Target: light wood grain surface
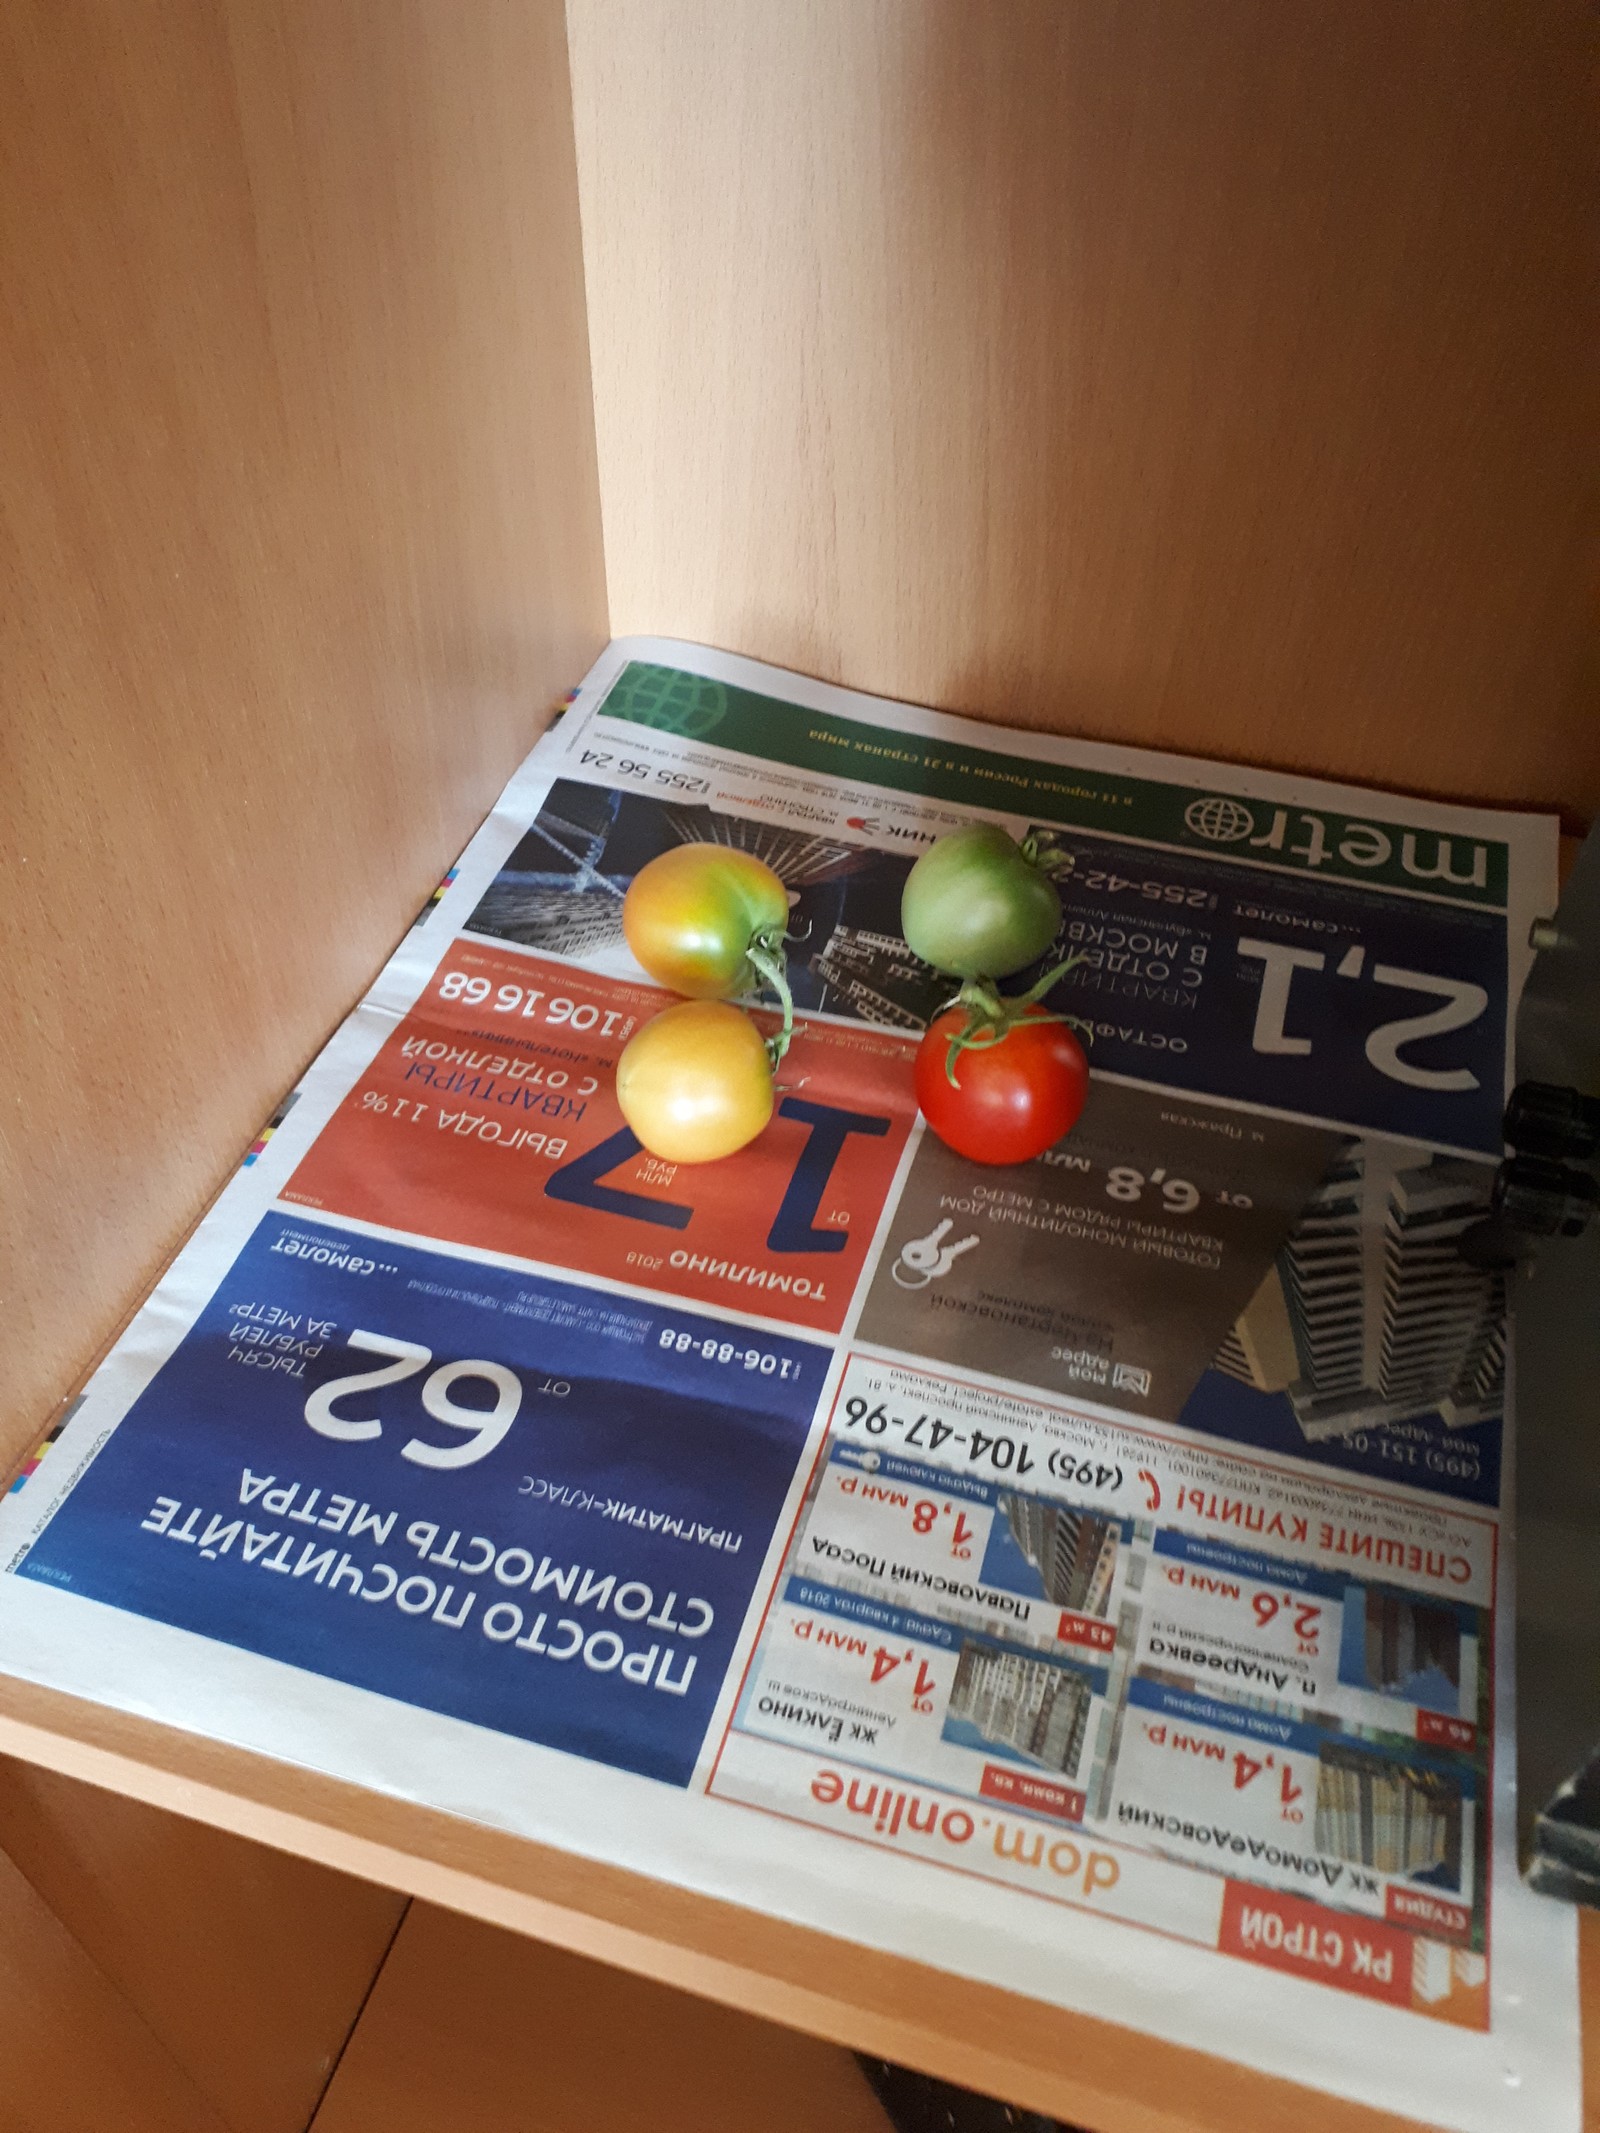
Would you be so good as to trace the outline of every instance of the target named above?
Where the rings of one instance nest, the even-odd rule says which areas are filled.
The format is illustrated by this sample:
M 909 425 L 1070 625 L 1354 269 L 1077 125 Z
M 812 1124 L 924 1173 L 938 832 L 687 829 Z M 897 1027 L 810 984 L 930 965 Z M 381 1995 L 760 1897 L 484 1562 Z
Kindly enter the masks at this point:
M 217 2112 L 9 1860 L 0 1852 L 0 2133 L 190 2133 L 243 2133 Z
M 1514 10 L 1482 0 L 1215 0 L 1202 8 L 1142 0 L 570 0 L 583 235 L 559 0 L 12 0 L 0 27 L 0 1329 L 0 1469 L 26 1448 L 452 859 L 541 720 L 613 626 L 695 636 L 863 686 L 1009 721 L 1588 814 L 1600 803 L 1600 723 L 1593 714 L 1585 11 L 1573 0 Z M 1401 2124 L 1246 2070 L 5 1679 L 0 1749 L 822 2037 L 878 2051 L 1109 2133 L 1393 2133 Z M 11 2020 L 105 1975 L 0 1861 L 0 2001 Z M 99 2012 L 109 2065 L 156 2084 L 113 2122 L 212 2133 L 214 2110 L 148 2028 Z M 64 2133 L 93 2091 L 47 2033 L 27 2076 Z M 1600 2003 L 1587 1920 L 1585 2006 Z M 105 1961 L 132 1960 L 102 1917 Z
M 887 2119 L 850 2055 L 832 2046 L 431 1906 L 413 1904 L 310 2133 L 892 2133 Z
M 137 1718 L 0 1676 L 0 1749 L 421 1897 L 439 1905 L 801 2031 L 925 2070 L 1101 2133 L 1411 2133 L 1418 2122 L 1363 2107 L 1182 2047 L 562 1852 Z M 1582 1929 L 1587 2094 L 1592 2122 L 1600 2126 L 1600 1916 L 1584 1914 Z
M 399 1926 L 406 1904 L 404 1896 L 35 1766 L 0 1758 L 0 1850 L 233 2133 L 304 2133 Z
M 612 628 L 697 638 L 864 688 L 999 720 L 1462 796 L 1564 807 L 1575 825 L 1600 807 L 1593 548 L 1597 426 L 1591 301 L 1593 15 L 1579 0 L 1338 0 L 1007 0 L 568 0 Z
M 17 0 L 0 14 L 0 1022 L 0 1474 L 8 1469 L 161 1266 L 303 1064 L 371 977 L 606 633 L 564 29 L 559 0 L 464 8 L 438 0 Z

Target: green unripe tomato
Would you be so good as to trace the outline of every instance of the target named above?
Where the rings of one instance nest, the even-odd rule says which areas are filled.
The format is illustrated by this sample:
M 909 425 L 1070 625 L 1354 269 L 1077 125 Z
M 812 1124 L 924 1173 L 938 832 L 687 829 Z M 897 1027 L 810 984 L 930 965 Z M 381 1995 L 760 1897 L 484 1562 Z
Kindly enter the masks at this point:
M 902 928 L 912 952 L 938 970 L 964 978 L 1002 978 L 1034 962 L 1052 945 L 1061 924 L 1062 906 L 1054 884 L 1027 858 L 1012 837 L 995 824 L 974 823 L 941 838 L 914 864 L 903 891 Z

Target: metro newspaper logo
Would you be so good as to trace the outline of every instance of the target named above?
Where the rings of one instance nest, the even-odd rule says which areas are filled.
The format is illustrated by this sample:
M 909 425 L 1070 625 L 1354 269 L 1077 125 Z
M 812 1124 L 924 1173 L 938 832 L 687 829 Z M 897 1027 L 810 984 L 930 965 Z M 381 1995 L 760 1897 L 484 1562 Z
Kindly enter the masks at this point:
M 461 940 L 448 951 L 415 1008 L 400 1022 L 298 1167 L 281 1196 L 286 1202 L 677 1295 L 725 1309 L 832 1333 L 842 1326 L 915 1113 L 903 1040 L 860 1028 L 801 1021 L 786 1059 L 773 1123 L 750 1146 L 715 1164 L 676 1167 L 645 1154 L 622 1118 L 615 1094 L 616 1061 L 632 1032 L 672 998 L 652 986 L 597 976 L 532 955 Z
M 1302 807 L 1287 807 L 1125 774 L 1081 770 L 824 713 L 684 670 L 632 660 L 617 678 L 600 707 L 605 716 L 786 764 L 883 787 L 1156 842 L 1203 848 L 1287 870 L 1319 872 L 1376 885 L 1419 889 L 1457 901 L 1503 907 L 1508 888 L 1508 848 L 1499 840 L 1442 834 L 1434 827 Z

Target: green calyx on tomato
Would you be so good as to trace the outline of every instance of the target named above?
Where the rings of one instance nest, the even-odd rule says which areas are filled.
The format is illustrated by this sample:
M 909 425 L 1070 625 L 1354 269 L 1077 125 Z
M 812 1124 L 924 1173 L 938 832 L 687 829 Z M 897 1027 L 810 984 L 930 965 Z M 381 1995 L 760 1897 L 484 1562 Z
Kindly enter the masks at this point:
M 1050 874 L 1069 870 L 1071 863 L 1030 836 L 1021 846 L 998 825 L 977 822 L 943 836 L 920 857 L 907 877 L 902 900 L 902 930 L 914 954 L 937 969 L 967 980 L 997 979 L 1021 970 L 1044 954 L 1056 938 L 1062 919 L 1061 900 Z
M 1081 953 L 1073 955 L 1051 969 L 1023 994 L 1006 998 L 986 979 L 967 980 L 937 1019 L 942 1020 L 952 1008 L 965 1011 L 962 1022 L 949 1025 L 944 1071 L 951 1088 L 960 1088 L 956 1068 L 964 1052 L 988 1050 L 1004 1043 L 1021 1023 L 1055 1022 L 1082 1032 L 1092 1043 L 1093 1027 L 1078 1018 L 1047 1010 L 1039 1004 L 1060 978 L 1086 959 Z
M 687 843 L 660 854 L 637 872 L 624 899 L 622 921 L 629 948 L 646 972 L 659 983 L 694 1000 L 725 1000 L 765 990 L 775 995 L 783 1014 L 783 1027 L 767 1044 L 774 1067 L 788 1049 L 793 1029 L 793 1005 L 786 974 L 784 947 L 789 914 L 788 894 L 776 873 L 749 853 L 718 844 Z

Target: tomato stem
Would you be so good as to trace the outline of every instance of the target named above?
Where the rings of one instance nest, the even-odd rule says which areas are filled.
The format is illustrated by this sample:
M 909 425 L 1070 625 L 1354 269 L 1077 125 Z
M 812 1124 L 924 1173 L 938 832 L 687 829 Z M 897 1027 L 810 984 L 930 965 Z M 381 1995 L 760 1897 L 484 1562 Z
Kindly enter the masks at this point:
M 1071 874 L 1075 866 L 1075 854 L 1059 849 L 1047 835 L 1032 833 L 1022 840 L 1020 850 L 1025 860 L 1048 880 L 1056 882 Z
M 1079 951 L 1050 969 L 1025 992 L 1009 998 L 1000 994 L 994 981 L 981 978 L 967 980 L 939 1012 L 958 1006 L 966 1009 L 967 1023 L 953 1034 L 947 1052 L 945 1070 L 950 1086 L 960 1088 L 955 1069 L 963 1051 L 991 1048 L 1003 1042 L 1023 1019 L 1057 1022 L 1072 1027 L 1093 1042 L 1093 1028 L 1079 1018 L 1052 1010 L 1039 1014 L 1030 1013 L 1060 978 L 1087 958 Z
M 762 988 L 775 994 L 782 1010 L 783 1020 L 781 1030 L 766 1040 L 770 1060 L 774 1070 L 785 1056 L 792 1040 L 794 1021 L 793 999 L 788 982 L 781 938 L 774 939 L 771 935 L 755 935 L 746 949 L 746 960 L 762 982 Z

